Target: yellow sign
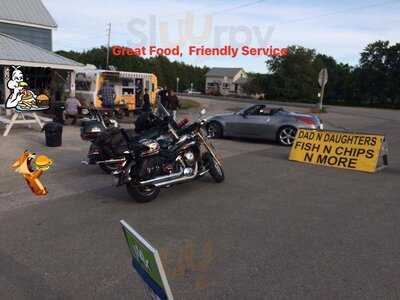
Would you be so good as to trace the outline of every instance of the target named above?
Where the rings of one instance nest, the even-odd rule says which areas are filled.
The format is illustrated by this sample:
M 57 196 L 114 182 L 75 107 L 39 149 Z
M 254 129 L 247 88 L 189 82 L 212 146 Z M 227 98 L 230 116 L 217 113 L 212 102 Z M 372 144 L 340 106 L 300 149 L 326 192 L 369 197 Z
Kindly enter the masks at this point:
M 290 153 L 289 160 L 325 166 L 369 172 L 375 172 L 377 167 L 379 157 L 384 140 L 384 135 L 363 134 L 346 132 L 330 131 L 321 131 L 305 129 L 299 129 Z

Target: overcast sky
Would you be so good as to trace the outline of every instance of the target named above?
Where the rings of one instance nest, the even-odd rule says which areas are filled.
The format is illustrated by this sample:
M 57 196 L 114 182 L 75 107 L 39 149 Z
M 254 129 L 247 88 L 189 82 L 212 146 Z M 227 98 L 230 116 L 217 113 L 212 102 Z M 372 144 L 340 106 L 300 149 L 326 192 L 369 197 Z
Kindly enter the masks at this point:
M 235 58 L 213 57 L 188 57 L 185 50 L 190 45 L 205 45 L 209 47 L 218 47 L 224 45 L 262 47 L 284 47 L 295 44 L 315 49 L 319 52 L 335 57 L 339 61 L 354 65 L 358 63 L 359 54 L 368 43 L 378 40 L 389 40 L 393 43 L 399 42 L 400 32 L 400 0 L 389 1 L 381 0 L 324 1 L 310 0 L 297 1 L 293 0 L 271 1 L 233 0 L 229 1 L 217 0 L 190 1 L 176 0 L 134 1 L 130 0 L 42 0 L 58 23 L 58 29 L 54 31 L 54 50 L 84 50 L 106 44 L 106 29 L 108 21 L 112 23 L 111 44 L 130 47 L 154 45 L 159 46 L 169 46 L 179 44 L 183 48 L 184 57 L 171 58 L 194 64 L 211 66 L 242 67 L 249 71 L 266 72 L 265 57 L 242 57 Z M 190 26 L 190 15 L 193 16 L 194 31 Z

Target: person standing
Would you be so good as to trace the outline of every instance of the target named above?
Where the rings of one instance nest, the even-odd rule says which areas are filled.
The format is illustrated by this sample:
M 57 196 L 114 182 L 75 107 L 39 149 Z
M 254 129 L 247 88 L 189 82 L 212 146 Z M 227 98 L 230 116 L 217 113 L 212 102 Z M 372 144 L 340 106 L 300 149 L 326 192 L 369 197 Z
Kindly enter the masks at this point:
M 168 108 L 168 100 L 167 87 L 166 87 L 162 89 L 160 93 L 160 97 L 161 103 L 167 110 Z
M 107 108 L 114 108 L 114 103 L 116 95 L 115 91 L 113 86 L 112 86 L 106 81 L 105 81 L 102 88 L 99 93 L 102 103 L 102 107 Z
M 77 98 L 73 97 L 68 97 L 65 104 L 65 114 L 66 118 L 71 118 L 73 119 L 71 125 L 73 125 L 76 123 L 78 114 L 78 109 L 82 106 L 80 102 Z
M 144 91 L 143 100 L 143 104 L 142 111 L 148 113 L 146 112 L 151 112 L 152 109 L 151 108 L 150 97 L 148 93 L 148 89 L 146 88 Z
M 174 121 L 176 121 L 176 119 L 177 109 L 181 107 L 180 104 L 179 100 L 176 94 L 173 90 L 170 90 L 168 96 L 168 100 L 169 108 L 172 114 Z

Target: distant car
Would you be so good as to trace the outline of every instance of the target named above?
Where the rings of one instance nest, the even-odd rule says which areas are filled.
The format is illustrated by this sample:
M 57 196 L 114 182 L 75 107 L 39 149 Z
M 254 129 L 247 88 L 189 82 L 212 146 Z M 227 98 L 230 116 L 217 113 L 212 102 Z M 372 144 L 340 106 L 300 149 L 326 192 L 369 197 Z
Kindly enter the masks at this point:
M 199 95 L 203 94 L 199 91 L 192 89 L 188 89 L 183 92 L 186 93 L 190 95 Z
M 208 135 L 212 138 L 218 138 L 226 136 L 233 137 L 254 138 L 272 140 L 276 141 L 282 145 L 289 146 L 293 144 L 295 137 L 298 128 L 323 129 L 323 125 L 321 121 L 317 116 L 310 114 L 305 114 L 286 111 L 282 108 L 269 108 L 262 104 L 260 105 L 254 105 L 245 108 L 236 113 L 232 113 L 217 115 L 207 118 L 208 124 Z

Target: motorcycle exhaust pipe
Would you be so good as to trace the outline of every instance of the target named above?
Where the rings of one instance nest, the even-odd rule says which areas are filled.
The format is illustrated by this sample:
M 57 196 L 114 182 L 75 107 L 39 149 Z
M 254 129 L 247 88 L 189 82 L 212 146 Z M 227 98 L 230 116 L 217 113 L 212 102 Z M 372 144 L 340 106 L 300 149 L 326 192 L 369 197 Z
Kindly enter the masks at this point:
M 176 179 L 168 180 L 170 181 L 165 181 L 153 184 L 157 187 L 162 187 L 170 185 L 175 184 L 186 181 L 191 180 L 197 177 L 198 173 L 198 164 L 195 165 L 195 171 L 194 169 L 193 175 L 189 176 L 180 177 Z
M 125 159 L 111 159 L 109 160 L 101 161 L 97 161 L 96 164 L 100 164 L 115 163 L 120 163 L 125 161 Z
M 157 186 L 157 184 L 164 181 L 170 179 L 168 180 L 173 180 L 174 178 L 178 178 L 182 176 L 184 171 L 183 170 L 181 167 L 181 171 L 176 173 L 171 174 L 157 177 L 152 179 L 140 182 L 141 185 L 147 185 L 152 184 Z

